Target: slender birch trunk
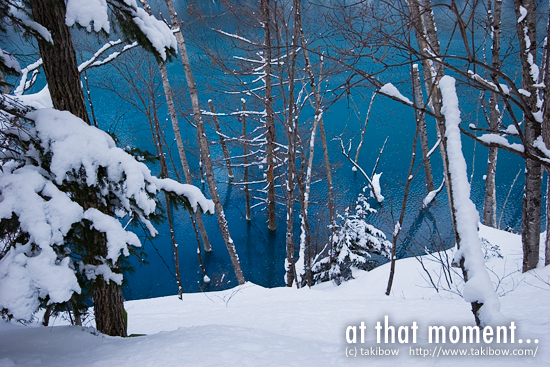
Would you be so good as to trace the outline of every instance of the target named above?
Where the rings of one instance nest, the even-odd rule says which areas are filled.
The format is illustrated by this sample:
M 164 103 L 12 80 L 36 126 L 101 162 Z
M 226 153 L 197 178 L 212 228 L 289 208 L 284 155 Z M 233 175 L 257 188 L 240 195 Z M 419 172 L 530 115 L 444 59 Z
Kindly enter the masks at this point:
M 249 221 L 251 220 L 250 197 L 249 191 L 248 176 L 248 149 L 247 142 L 246 119 L 246 101 L 242 98 L 242 109 L 243 113 L 241 115 L 242 126 L 243 132 L 243 151 L 244 173 L 244 178 L 243 176 L 244 182 L 245 200 L 246 206 L 246 220 Z
M 424 161 L 424 168 L 427 192 L 431 192 L 434 191 L 434 187 L 432 170 L 430 160 L 428 156 L 430 149 L 428 141 L 427 134 L 425 115 L 423 112 L 417 109 L 415 111 L 417 128 L 420 137 L 422 154 Z M 420 107 L 424 107 L 424 102 L 420 79 L 418 65 L 414 64 L 412 68 L 412 82 L 414 93 L 416 106 Z
M 485 225 L 496 227 L 496 185 L 495 181 L 498 152 L 498 147 L 490 147 L 489 152 L 485 185 L 485 193 L 483 217 L 483 221 Z M 489 24 L 492 29 L 492 66 L 496 71 L 500 70 L 501 12 L 502 4 L 502 0 L 495 0 L 494 13 L 491 7 L 492 0 L 488 0 L 488 4 Z M 491 131 L 497 131 L 500 118 L 500 112 L 498 109 L 498 94 L 491 91 L 489 103 L 489 127 Z M 497 73 L 491 73 L 492 82 L 496 85 L 500 82 Z
M 232 239 L 230 235 L 222 204 L 218 193 L 214 176 L 209 147 L 205 129 L 203 124 L 196 85 L 194 80 L 184 39 L 172 0 L 166 0 L 167 5 L 173 28 L 178 31 L 175 32 L 182 63 L 186 78 L 193 109 L 194 120 L 197 127 L 197 134 L 201 155 L 210 192 L 214 203 L 220 229 L 230 257 L 238 283 L 244 284 L 245 280 L 237 253 Z
M 228 173 L 228 178 L 232 181 L 234 177 L 231 165 L 230 156 L 223 136 L 221 131 L 219 122 L 217 118 L 212 100 L 209 100 L 208 102 L 210 110 L 215 125 L 216 131 L 219 137 L 220 142 L 224 156 Z

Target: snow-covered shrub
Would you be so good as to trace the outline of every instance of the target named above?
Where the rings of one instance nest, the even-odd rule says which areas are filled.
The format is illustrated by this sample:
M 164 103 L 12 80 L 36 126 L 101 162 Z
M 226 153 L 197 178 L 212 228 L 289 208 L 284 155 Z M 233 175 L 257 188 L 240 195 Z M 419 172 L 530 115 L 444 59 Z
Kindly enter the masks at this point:
M 109 135 L 65 111 L 43 109 L 30 112 L 24 111 L 25 119 L 15 119 L 12 115 L 0 112 L 3 118 L 0 127 L 0 229 L 0 312 L 16 319 L 29 320 L 41 303 L 53 304 L 67 302 L 75 292 L 80 293 L 84 282 L 92 284 L 97 280 L 122 284 L 119 256 L 129 256 L 130 246 L 141 247 L 140 241 L 135 234 L 126 230 L 117 217 L 127 222 L 141 220 L 153 236 L 158 234 L 150 220 L 156 215 L 157 203 L 156 195 L 163 190 L 178 196 L 191 209 L 214 213 L 214 205 L 196 187 L 153 176 L 145 164 L 138 162 L 134 157 L 118 147 Z M 12 97 L 0 95 L 4 99 Z
M 353 278 L 352 273 L 352 268 L 367 270 L 371 254 L 377 254 L 389 258 L 391 253 L 391 243 L 387 241 L 384 233 L 367 222 L 365 217 L 370 213 L 376 213 L 375 209 L 371 208 L 363 194 L 360 193 L 354 209 L 347 208 L 342 215 L 338 215 L 339 221 L 331 238 L 333 255 L 328 244 L 325 249 L 315 260 L 312 269 L 313 278 L 315 283 L 333 280 L 338 286 L 342 282 Z

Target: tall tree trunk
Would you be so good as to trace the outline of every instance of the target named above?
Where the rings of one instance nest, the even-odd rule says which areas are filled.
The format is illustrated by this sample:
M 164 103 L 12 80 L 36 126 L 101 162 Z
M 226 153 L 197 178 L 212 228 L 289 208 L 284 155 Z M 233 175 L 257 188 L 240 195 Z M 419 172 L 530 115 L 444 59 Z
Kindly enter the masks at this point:
M 298 30 L 295 22 L 294 27 L 294 33 L 291 45 L 288 49 L 287 53 L 290 59 L 290 65 L 287 66 L 288 88 L 288 94 L 287 113 L 285 117 L 285 131 L 287 132 L 288 148 L 287 157 L 288 173 L 286 185 L 287 194 L 286 198 L 287 214 L 287 236 L 286 234 L 287 266 L 286 280 L 288 288 L 292 286 L 294 280 L 299 281 L 296 272 L 294 249 L 293 221 L 294 215 L 294 189 L 297 178 L 296 157 L 297 143 L 298 113 L 295 98 L 295 85 Z M 282 71 L 279 76 L 281 81 L 284 73 Z M 281 92 L 284 97 L 284 89 Z M 280 54 L 277 58 L 280 59 Z M 279 85 L 282 86 L 282 81 Z
M 268 228 L 273 231 L 276 230 L 275 195 L 274 166 L 274 158 L 276 135 L 274 117 L 271 74 L 272 74 L 271 68 L 272 52 L 270 25 L 271 24 L 270 7 L 269 0 L 261 0 L 261 6 L 262 10 L 265 39 L 264 46 L 265 66 L 264 70 L 265 76 L 265 106 L 266 114 L 265 118 L 266 134 L 266 153 L 267 195 Z
M 53 45 L 43 40 L 38 40 L 39 48 L 53 105 L 55 109 L 68 111 L 90 124 L 80 80 L 75 52 L 69 27 L 65 26 L 65 2 L 61 0 L 32 0 L 31 5 L 33 20 L 39 23 L 50 31 L 53 41 Z M 94 282 L 93 298 L 94 310 L 97 330 L 105 334 L 115 336 L 126 336 L 126 330 L 123 315 L 123 299 L 121 287 L 113 282 L 108 283 L 101 277 Z M 102 234 L 90 235 L 86 242 L 86 251 L 95 254 L 88 263 L 98 265 L 95 255 L 106 257 L 107 246 L 106 237 Z M 88 198 L 82 198 L 79 203 L 86 209 L 90 207 L 100 208 L 100 203 L 90 203 Z M 92 249 L 98 249 L 98 254 Z M 109 211 L 106 207 L 102 211 Z
M 495 181 L 498 151 L 498 147 L 489 147 L 489 153 L 485 185 L 485 193 L 483 217 L 484 225 L 496 227 L 496 185 Z M 500 54 L 501 14 L 502 0 L 495 0 L 494 12 L 491 9 L 492 0 L 488 0 L 489 25 L 492 29 L 492 66 L 496 71 L 500 70 Z M 499 123 L 500 115 L 498 108 L 498 94 L 491 91 L 489 103 L 489 127 L 491 131 L 497 131 Z M 492 81 L 495 85 L 499 85 L 499 76 L 495 73 L 491 74 Z
M 179 30 L 175 33 L 177 41 L 182 63 L 186 78 L 193 109 L 194 120 L 197 127 L 197 136 L 208 185 L 214 203 L 220 229 L 230 257 L 238 283 L 244 285 L 245 279 L 233 241 L 230 235 L 222 204 L 217 189 L 210 155 L 210 151 L 205 129 L 202 119 L 197 90 L 190 64 L 184 39 L 172 0 L 166 0 L 167 5 L 173 28 Z
M 65 2 L 61 0 L 31 0 L 31 7 L 34 20 L 49 30 L 53 41 L 53 45 L 46 41 L 39 39 L 38 44 L 45 74 L 53 105 L 55 109 L 68 111 L 90 124 L 86 108 L 84 95 L 82 90 L 76 55 L 73 45 L 70 29 L 65 23 Z
M 434 187 L 432 170 L 430 160 L 428 156 L 430 149 L 427 134 L 425 115 L 423 112 L 417 109 L 415 111 L 417 128 L 420 136 L 422 153 L 424 161 L 423 165 L 425 174 L 426 186 L 428 193 L 434 191 Z M 418 65 L 414 64 L 412 68 L 412 82 L 414 93 L 416 106 L 420 107 L 424 107 L 424 102 L 420 80 Z
M 532 149 L 532 145 L 541 133 L 541 124 L 534 119 L 533 113 L 537 112 L 537 91 L 533 84 L 539 83 L 531 74 L 531 66 L 536 63 L 536 0 L 513 0 L 517 19 L 522 21 L 517 23 L 517 31 L 520 48 L 520 52 L 522 71 L 522 88 L 530 92 L 530 97 L 521 96 L 527 105 L 528 113 L 524 113 L 524 123 L 525 149 Z M 525 187 L 523 201 L 522 240 L 523 246 L 523 272 L 533 269 L 538 265 L 541 218 L 541 189 L 542 179 L 540 163 L 530 158 L 526 158 L 525 165 Z M 528 13 L 523 16 L 521 7 Z
M 215 126 L 220 142 L 226 163 L 226 165 L 228 172 L 228 176 L 231 181 L 234 178 L 232 170 L 229 152 L 226 145 L 225 140 L 222 134 L 221 130 L 220 125 L 217 118 L 212 100 L 209 100 L 208 102 L 210 110 Z

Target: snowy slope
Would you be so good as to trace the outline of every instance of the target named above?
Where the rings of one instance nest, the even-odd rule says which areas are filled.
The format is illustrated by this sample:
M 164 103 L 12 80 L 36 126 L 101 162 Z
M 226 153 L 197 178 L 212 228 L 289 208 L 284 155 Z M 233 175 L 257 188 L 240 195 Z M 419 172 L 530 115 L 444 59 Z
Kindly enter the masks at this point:
M 429 286 L 427 274 L 416 258 L 398 260 L 392 296 L 384 296 L 389 269 L 387 265 L 366 273 L 357 274 L 357 278 L 338 287 L 328 284 L 301 290 L 283 288 L 267 289 L 249 283 L 233 289 L 220 292 L 186 294 L 182 303 L 176 296 L 127 302 L 125 306 L 129 315 L 129 333 L 143 334 L 147 336 L 126 339 L 92 335 L 89 330 L 69 326 L 27 327 L 4 323 L 0 324 L 0 367 L 26 365 L 67 366 L 326 366 L 336 365 L 403 366 L 514 366 L 523 365 L 544 366 L 550 364 L 550 313 L 550 267 L 537 269 L 526 274 L 520 274 L 522 254 L 520 236 L 482 227 L 479 234 L 494 246 L 499 246 L 502 257 L 492 257 L 486 262 L 500 296 L 501 312 L 516 325 L 515 344 L 490 344 L 492 348 L 513 350 L 536 349 L 536 356 L 426 356 L 410 355 L 415 348 L 467 348 L 487 348 L 489 344 L 429 344 L 428 339 L 428 326 L 459 326 L 475 324 L 469 306 L 457 293 L 461 288 L 460 283 L 438 292 Z M 414 321 L 419 326 L 417 343 L 377 344 L 374 326 L 379 320 L 383 325 L 386 314 L 392 326 L 411 326 Z M 368 356 L 346 357 L 346 347 L 368 350 L 372 347 L 398 350 L 398 356 Z M 363 320 L 367 328 L 364 343 L 350 344 L 346 343 L 346 327 L 360 325 Z M 424 265 L 437 285 L 441 267 L 431 255 L 423 257 Z

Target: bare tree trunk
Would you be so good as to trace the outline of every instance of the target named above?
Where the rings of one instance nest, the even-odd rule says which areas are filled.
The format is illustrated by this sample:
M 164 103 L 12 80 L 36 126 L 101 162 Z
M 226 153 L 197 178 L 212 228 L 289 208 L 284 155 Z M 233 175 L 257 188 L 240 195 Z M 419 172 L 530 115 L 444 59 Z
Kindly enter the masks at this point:
M 244 172 L 244 185 L 246 208 L 246 217 L 247 221 L 251 221 L 250 197 L 249 193 L 248 176 L 248 150 L 247 143 L 246 120 L 246 113 L 245 115 L 246 107 L 246 101 L 242 98 L 242 108 L 243 114 L 242 112 L 241 117 L 243 132 L 243 150 Z
M 428 141 L 426 125 L 425 115 L 421 110 L 415 109 L 416 118 L 416 122 L 420 137 L 422 153 L 424 161 L 424 168 L 426 184 L 428 193 L 434 191 L 434 187 L 432 170 L 430 160 L 428 156 L 430 149 Z M 412 82 L 414 93 L 416 106 L 424 107 L 424 102 L 420 79 L 417 63 L 412 66 Z
M 294 251 L 293 219 L 294 217 L 294 187 L 297 180 L 296 158 L 297 142 L 297 127 L 298 113 L 295 98 L 295 85 L 298 32 L 296 25 L 296 19 L 295 17 L 294 32 L 291 46 L 288 50 L 290 61 L 287 73 L 288 79 L 288 97 L 287 114 L 285 118 L 285 131 L 287 132 L 288 148 L 287 156 L 288 174 L 286 185 L 287 195 L 287 232 L 286 236 L 287 240 L 286 244 L 287 256 L 287 269 L 286 278 L 288 287 L 292 286 L 294 280 L 298 281 L 295 264 Z M 282 72 L 281 75 L 281 82 L 279 83 L 282 87 Z
M 522 88 L 530 93 L 530 97 L 522 97 L 526 102 L 531 113 L 524 113 L 524 133 L 526 149 L 531 149 L 534 142 L 541 133 L 541 124 L 534 120 L 532 113 L 537 112 L 537 92 L 534 86 L 539 80 L 533 80 L 531 73 L 531 66 L 536 63 L 536 49 L 532 49 L 536 44 L 536 0 L 513 0 L 517 19 L 523 18 L 521 22 L 517 22 L 517 31 L 520 48 L 520 53 L 522 68 Z M 541 218 L 541 187 L 542 179 L 540 163 L 529 158 L 525 159 L 525 187 L 523 201 L 522 239 L 523 247 L 523 272 L 533 269 L 538 265 Z M 522 15 L 521 6 L 526 10 L 528 14 Z
M 231 180 L 234 178 L 232 170 L 229 152 L 226 145 L 225 140 L 222 134 L 219 123 L 217 118 L 212 100 L 209 100 L 208 102 L 211 114 L 212 113 L 212 117 L 215 125 L 216 131 L 219 137 L 220 142 L 226 163 L 228 174 L 229 179 Z
M 395 224 L 392 240 L 392 247 L 391 260 L 390 273 L 387 287 L 385 295 L 389 296 L 391 291 L 394 276 L 395 272 L 396 256 L 396 252 L 397 242 L 403 223 L 406 209 L 406 205 L 409 193 L 410 185 L 414 177 L 413 172 L 415 161 L 416 154 L 417 140 L 420 130 L 421 124 L 417 124 L 415 134 L 412 147 L 411 159 L 404 191 L 404 194 L 399 220 L 397 224 Z
M 239 284 L 245 284 L 245 279 L 233 241 L 230 235 L 222 204 L 218 194 L 211 161 L 209 146 L 204 125 L 202 119 L 197 90 L 190 64 L 184 39 L 172 0 L 166 0 L 167 5 L 173 28 L 179 30 L 175 33 L 186 78 L 193 109 L 194 119 L 197 129 L 197 136 L 200 148 L 201 155 L 210 192 L 214 203 L 220 229 L 225 243 Z
M 68 111 L 90 124 L 82 89 L 76 56 L 69 27 L 65 23 L 65 2 L 61 0 L 31 0 L 31 6 L 34 20 L 49 30 L 54 44 L 39 39 L 38 44 L 53 105 L 55 109 Z
M 544 92 L 544 96 L 542 132 L 544 142 L 547 149 L 550 149 L 550 48 L 547 41 L 544 51 L 545 58 L 544 67 L 544 83 L 545 87 Z M 548 199 L 550 196 L 550 180 L 548 180 L 547 187 L 547 199 L 546 216 L 547 220 L 546 227 L 545 256 L 545 265 L 550 265 L 550 200 Z M 547 40 L 550 40 L 550 9 L 549 11 L 549 19 L 547 27 Z M 550 172 L 547 168 L 547 176 L 550 176 Z
M 496 227 L 496 186 L 495 181 L 498 151 L 498 147 L 490 147 L 487 167 L 487 171 L 485 183 L 485 193 L 483 217 L 483 221 L 485 225 Z M 492 37 L 493 41 L 492 48 L 492 66 L 496 71 L 500 70 L 500 46 L 501 24 L 501 14 L 502 0 L 495 0 L 494 13 L 491 9 L 492 0 L 488 0 L 489 25 L 492 29 Z M 498 94 L 491 91 L 489 103 L 489 127 L 491 131 L 497 131 L 499 123 L 500 115 L 498 108 Z M 491 73 L 492 82 L 496 85 L 499 83 L 499 76 L 495 73 Z
M 270 27 L 271 21 L 269 0 L 261 0 L 261 5 L 264 22 L 263 22 L 265 35 L 264 52 L 266 62 L 264 71 L 265 75 L 265 106 L 266 114 L 265 118 L 266 132 L 266 149 L 267 189 L 267 200 L 268 228 L 273 231 L 276 230 L 275 195 L 274 166 L 274 155 L 276 136 L 276 132 L 274 118 L 273 102 L 272 93 L 271 69 L 272 51 Z

